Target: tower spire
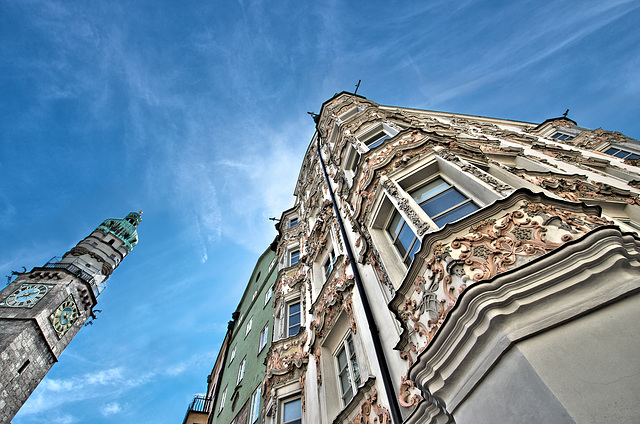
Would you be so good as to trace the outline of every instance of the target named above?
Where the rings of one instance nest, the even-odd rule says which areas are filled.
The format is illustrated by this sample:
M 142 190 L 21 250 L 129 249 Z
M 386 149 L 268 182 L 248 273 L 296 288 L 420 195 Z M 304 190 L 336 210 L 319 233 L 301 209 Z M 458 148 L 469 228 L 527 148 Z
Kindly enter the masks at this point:
M 58 358 L 62 352 L 90 317 L 95 317 L 94 310 L 99 294 L 105 289 L 105 282 L 113 271 L 138 243 L 137 225 L 141 222 L 141 212 L 131 212 L 123 219 L 107 219 L 61 258 L 54 258 L 41 267 L 37 267 L 28 272 L 17 273 L 17 278 L 0 292 L 0 355 L 2 359 L 0 377 L 0 422 L 9 422 L 21 407 Z

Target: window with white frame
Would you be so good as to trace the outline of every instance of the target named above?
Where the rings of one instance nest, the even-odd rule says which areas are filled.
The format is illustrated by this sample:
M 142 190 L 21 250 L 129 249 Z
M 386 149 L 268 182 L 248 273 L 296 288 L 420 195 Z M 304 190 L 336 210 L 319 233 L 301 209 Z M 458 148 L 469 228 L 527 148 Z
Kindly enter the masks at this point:
M 464 195 L 452 185 L 440 177 L 437 177 L 415 188 L 410 189 L 409 193 L 422 209 L 429 217 L 438 228 L 440 228 L 449 222 L 455 221 L 477 210 L 478 206 L 469 198 Z
M 257 297 L 258 292 L 259 291 L 255 290 L 252 296 L 252 301 L 255 300 L 256 295 Z
M 298 217 L 294 217 L 290 219 L 288 223 L 288 228 L 292 228 L 298 225 L 299 222 Z
M 361 154 L 357 151 L 355 147 L 350 146 L 347 154 L 344 168 L 351 177 L 356 170 L 361 158 Z
M 265 304 L 265 307 L 271 298 L 273 293 L 273 286 L 271 286 L 268 290 L 265 295 L 264 306 Z
M 386 230 L 391 238 L 392 243 L 402 258 L 403 263 L 408 267 L 413 260 L 413 259 L 421 244 L 421 242 L 413 231 L 398 211 L 394 211 L 392 216 L 386 228 Z
M 261 388 L 262 387 L 258 386 L 252 395 L 251 400 L 251 404 L 250 419 L 249 424 L 253 423 L 257 421 L 259 417 L 260 413 L 260 404 Z
M 555 132 L 557 133 L 553 134 L 551 138 L 554 139 L 561 141 L 566 140 L 570 140 L 574 138 L 574 136 L 573 135 L 560 132 Z
M 356 355 L 352 334 L 349 332 L 347 336 L 340 345 L 335 356 L 336 361 L 340 393 L 343 405 L 347 405 L 354 396 L 361 382 L 360 371 Z
M 281 424 L 302 424 L 302 405 L 301 398 L 295 398 L 297 399 L 287 400 L 282 402 L 281 415 Z
M 289 266 L 292 266 L 299 262 L 300 256 L 300 251 L 299 249 L 295 249 L 295 250 L 290 251 L 289 260 Z
M 239 384 L 242 380 L 244 376 L 245 366 L 246 362 L 246 358 L 243 358 L 243 359 L 240 365 L 237 378 L 237 384 Z
M 634 160 L 640 158 L 640 155 L 621 149 L 614 147 L 612 147 L 607 150 L 604 153 L 608 155 L 624 159 L 629 159 Z
M 337 260 L 337 257 L 334 250 L 331 248 L 325 258 L 322 265 L 324 279 L 327 280 L 331 274 L 334 268 L 335 264 Z
M 249 333 L 252 327 L 252 318 L 253 320 L 252 316 L 247 323 L 246 327 L 246 331 L 245 336 Z
M 236 352 L 236 347 L 238 346 L 234 346 L 234 348 L 233 348 L 231 353 L 229 362 L 232 362 L 234 360 Z
M 370 149 L 374 149 L 382 144 L 387 140 L 396 135 L 398 131 L 383 123 L 375 126 L 363 134 L 356 137 Z
M 225 388 L 222 394 L 220 403 L 219 408 L 219 412 L 222 411 L 223 408 L 225 403 L 227 391 L 227 388 Z
M 292 336 L 298 334 L 301 327 L 301 304 L 298 300 L 298 302 L 289 303 L 287 306 L 287 336 Z
M 455 221 L 477 210 L 478 206 L 468 197 L 442 177 L 438 175 L 433 178 L 418 183 L 406 188 L 408 193 L 429 218 L 434 229 L 440 228 L 447 223 Z M 420 246 L 420 240 L 396 209 L 391 216 L 386 226 L 386 230 L 406 266 L 411 263 Z
M 261 350 L 267 345 L 269 327 L 268 323 L 267 323 L 261 332 L 260 337 L 259 348 L 259 352 L 263 351 Z

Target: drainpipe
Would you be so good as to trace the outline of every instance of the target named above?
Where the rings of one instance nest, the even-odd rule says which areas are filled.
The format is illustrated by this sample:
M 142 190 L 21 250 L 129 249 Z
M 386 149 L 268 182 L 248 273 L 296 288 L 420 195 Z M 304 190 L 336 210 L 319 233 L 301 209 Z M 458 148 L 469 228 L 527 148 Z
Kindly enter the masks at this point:
M 318 153 L 325 180 L 327 184 L 335 215 L 337 219 L 342 237 L 345 243 L 346 252 L 349 259 L 354 276 L 355 283 L 358 289 L 365 313 L 365 315 L 373 341 L 378 364 L 381 370 L 383 383 L 391 410 L 392 422 L 398 424 L 402 423 L 402 417 L 399 404 L 395 394 L 390 372 L 380 338 L 378 329 L 373 316 L 366 292 L 353 254 L 335 198 L 334 194 L 321 153 L 320 138 L 318 135 L 317 142 Z

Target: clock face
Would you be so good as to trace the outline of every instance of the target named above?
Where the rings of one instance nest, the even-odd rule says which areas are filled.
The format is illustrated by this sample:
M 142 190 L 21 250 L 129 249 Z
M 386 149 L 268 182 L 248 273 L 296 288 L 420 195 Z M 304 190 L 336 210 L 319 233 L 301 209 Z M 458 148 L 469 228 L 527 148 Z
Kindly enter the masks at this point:
M 45 296 L 51 287 L 50 285 L 42 284 L 23 284 L 7 297 L 1 305 L 3 306 L 16 307 L 24 307 L 31 308 L 41 299 Z
M 51 322 L 59 338 L 63 336 L 66 332 L 75 322 L 78 318 L 79 314 L 77 306 L 74 301 L 72 296 L 70 295 L 53 313 L 50 317 Z

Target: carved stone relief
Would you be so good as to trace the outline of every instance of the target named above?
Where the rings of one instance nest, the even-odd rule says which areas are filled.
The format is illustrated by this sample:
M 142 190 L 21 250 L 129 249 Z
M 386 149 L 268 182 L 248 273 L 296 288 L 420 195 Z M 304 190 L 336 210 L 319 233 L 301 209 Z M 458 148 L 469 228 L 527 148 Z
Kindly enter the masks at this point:
M 386 178 L 382 180 L 382 185 L 391 198 L 392 197 L 397 205 L 399 210 L 403 212 L 403 216 L 407 218 L 417 230 L 418 236 L 422 236 L 430 228 L 429 224 L 423 221 L 422 220 L 411 206 L 410 202 L 405 198 L 400 193 L 394 182 Z
M 374 388 L 370 396 L 367 396 L 363 403 L 360 406 L 359 411 L 355 418 L 352 421 L 353 424 L 386 424 L 391 423 L 391 416 L 388 409 L 378 404 L 378 394 L 377 389 Z
M 491 279 L 497 275 L 521 266 L 586 234 L 594 229 L 613 223 L 599 216 L 600 208 L 581 206 L 560 201 L 541 200 L 542 195 L 532 195 L 531 201 L 522 193 L 531 193 L 520 189 L 514 200 L 508 199 L 500 201 L 507 205 L 513 203 L 506 210 L 499 204 L 495 204 L 484 212 L 490 216 L 465 228 L 463 220 L 454 229 L 432 233 L 423 240 L 423 245 L 430 247 L 418 255 L 413 265 L 419 270 L 413 280 L 405 280 L 390 305 L 401 324 L 402 330 L 401 340 L 396 348 L 400 350 L 400 357 L 412 365 L 419 354 L 426 349 L 460 295 L 471 285 Z M 402 380 L 401 399 L 407 405 L 413 405 L 410 394 L 411 382 Z

